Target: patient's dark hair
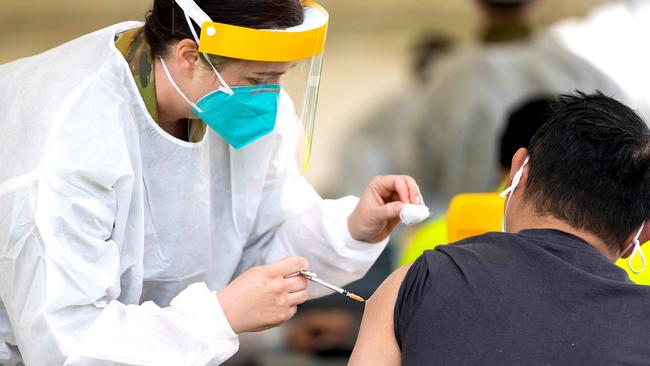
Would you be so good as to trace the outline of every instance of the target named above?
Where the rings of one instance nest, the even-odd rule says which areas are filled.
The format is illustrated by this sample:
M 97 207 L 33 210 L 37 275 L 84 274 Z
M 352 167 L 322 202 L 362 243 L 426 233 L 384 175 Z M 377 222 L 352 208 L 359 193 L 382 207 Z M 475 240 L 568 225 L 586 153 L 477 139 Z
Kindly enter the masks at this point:
M 553 216 L 563 220 L 572 226 L 595 234 L 612 248 L 617 248 L 650 217 L 650 132 L 646 124 L 633 110 L 621 103 L 600 93 L 586 95 L 579 92 L 575 95 L 564 95 L 560 97 L 549 120 L 543 125 L 531 141 L 529 152 L 529 171 L 523 198 L 541 214 Z
M 304 20 L 304 14 L 301 0 L 195 0 L 196 4 L 215 22 L 258 29 L 284 29 L 301 24 Z M 176 2 L 172 0 L 154 0 L 152 9 L 147 13 L 145 27 L 145 38 L 151 50 L 154 55 L 163 55 L 167 46 L 176 41 L 193 38 L 183 12 Z M 192 23 L 199 35 L 201 30 L 196 24 Z

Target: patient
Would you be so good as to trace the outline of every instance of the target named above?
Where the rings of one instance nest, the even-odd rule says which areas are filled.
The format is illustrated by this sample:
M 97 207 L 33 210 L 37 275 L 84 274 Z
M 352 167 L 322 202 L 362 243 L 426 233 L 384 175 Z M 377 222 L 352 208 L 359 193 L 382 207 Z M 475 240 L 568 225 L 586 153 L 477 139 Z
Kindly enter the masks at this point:
M 529 150 L 520 149 L 513 155 L 503 233 L 489 233 L 427 251 L 409 267 L 402 267 L 386 279 L 367 304 L 359 336 L 349 365 L 358 365 L 650 365 L 650 348 L 647 344 L 647 333 L 650 328 L 650 287 L 634 285 L 614 262 L 618 257 L 629 257 L 634 271 L 642 270 L 646 261 L 638 256 L 640 242 L 648 241 L 650 232 L 650 130 L 630 108 L 601 94 L 560 97 L 550 119 L 533 138 Z

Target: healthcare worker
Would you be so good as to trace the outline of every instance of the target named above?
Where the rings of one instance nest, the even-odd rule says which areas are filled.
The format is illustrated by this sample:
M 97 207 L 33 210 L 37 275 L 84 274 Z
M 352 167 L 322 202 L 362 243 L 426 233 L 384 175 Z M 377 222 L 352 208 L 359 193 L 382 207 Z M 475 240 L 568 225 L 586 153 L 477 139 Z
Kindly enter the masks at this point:
M 42 54 L 0 66 L 0 318 L 0 364 L 53 365 L 218 365 L 238 350 L 238 333 L 265 329 L 282 323 L 296 313 L 296 305 L 307 300 L 306 280 L 287 276 L 307 267 L 334 283 L 343 284 L 361 277 L 383 249 L 404 204 L 422 201 L 412 177 L 388 176 L 373 179 L 359 201 L 353 197 L 323 201 L 301 174 L 308 160 L 328 14 L 315 3 L 296 0 L 201 0 L 156 0 L 145 24 L 130 21 L 97 31 Z

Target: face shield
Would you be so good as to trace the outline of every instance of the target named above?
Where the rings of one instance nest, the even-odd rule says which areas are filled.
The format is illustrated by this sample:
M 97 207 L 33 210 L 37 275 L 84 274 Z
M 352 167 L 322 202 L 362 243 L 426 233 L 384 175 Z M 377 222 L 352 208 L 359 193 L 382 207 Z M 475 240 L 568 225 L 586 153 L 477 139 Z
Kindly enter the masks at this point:
M 308 2 L 304 7 L 304 22 L 300 25 L 282 30 L 272 29 L 255 29 L 214 22 L 209 17 L 193 0 L 175 0 L 185 15 L 204 60 L 199 63 L 191 84 L 183 89 L 172 80 L 167 66 L 162 62 L 164 68 L 173 85 L 185 100 L 192 106 L 193 118 L 199 118 L 218 133 L 235 149 L 244 148 L 274 130 L 277 124 L 282 124 L 283 133 L 296 143 L 295 155 L 299 170 L 304 173 L 309 162 L 313 136 L 323 53 L 329 16 L 325 9 L 313 2 Z M 200 36 L 195 33 L 192 21 L 201 27 Z

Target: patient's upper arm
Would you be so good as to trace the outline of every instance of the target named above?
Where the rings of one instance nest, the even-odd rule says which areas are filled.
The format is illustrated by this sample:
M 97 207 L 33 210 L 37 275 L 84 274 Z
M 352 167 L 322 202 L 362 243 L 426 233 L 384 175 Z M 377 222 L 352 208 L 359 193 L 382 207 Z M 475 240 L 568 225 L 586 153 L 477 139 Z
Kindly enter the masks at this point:
M 366 303 L 361 327 L 356 344 L 348 365 L 375 365 L 380 366 L 401 365 L 401 354 L 395 337 L 394 326 L 394 309 L 400 286 L 410 266 L 405 265 L 394 272 L 387 278 Z

